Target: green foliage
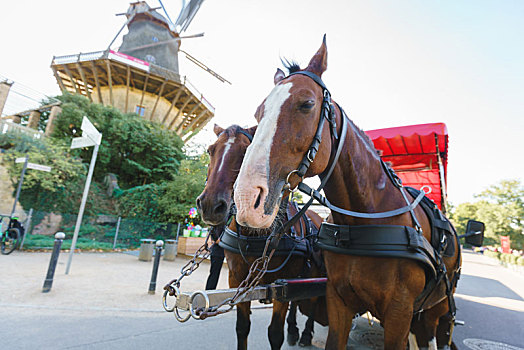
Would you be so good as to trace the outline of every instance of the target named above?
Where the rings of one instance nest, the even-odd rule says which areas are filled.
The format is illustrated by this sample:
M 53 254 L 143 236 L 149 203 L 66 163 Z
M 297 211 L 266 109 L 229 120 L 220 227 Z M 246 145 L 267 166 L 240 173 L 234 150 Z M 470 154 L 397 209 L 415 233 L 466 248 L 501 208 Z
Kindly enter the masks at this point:
M 152 220 L 158 220 L 161 215 L 160 214 L 158 204 L 159 199 L 165 192 L 164 186 L 153 184 L 146 184 L 148 185 L 139 186 L 124 190 L 115 190 L 115 198 L 117 198 L 119 202 L 119 211 L 121 216 L 128 218 L 144 218 L 148 217 Z
M 467 220 L 472 219 L 484 222 L 486 226 L 485 235 L 485 245 L 500 244 L 500 236 L 510 235 L 512 248 L 522 249 L 524 242 L 524 186 L 517 180 L 504 180 L 499 183 L 491 186 L 476 197 L 481 199 L 473 203 L 463 203 L 457 206 L 453 212 L 451 218 L 457 229 L 461 233 L 465 232 Z
M 54 244 L 54 240 L 53 236 L 41 235 L 28 235 L 24 242 L 24 249 L 52 249 Z M 107 251 L 112 250 L 113 244 L 109 242 L 102 242 L 89 238 L 79 237 L 76 244 L 76 249 L 87 250 L 102 250 Z M 67 240 L 64 240 L 61 249 L 63 250 L 71 248 L 72 240 L 71 239 Z
M 182 160 L 178 173 L 172 181 L 165 181 L 160 184 L 151 184 L 135 187 L 125 190 L 115 190 L 115 196 L 119 202 L 120 215 L 127 218 L 134 218 L 141 219 L 146 217 L 153 221 L 166 222 L 183 222 L 188 215 L 189 209 L 195 206 L 196 198 L 204 189 L 207 172 L 208 156 L 205 154 L 197 157 Z M 199 223 L 198 217 L 193 220 L 195 224 Z
M 72 157 L 69 151 L 69 146 L 60 140 L 47 139 L 34 139 L 23 134 L 10 133 L 0 136 L 0 146 L 7 150 L 1 161 L 7 168 L 14 185 L 17 185 L 24 163 L 14 163 L 15 158 L 29 156 L 29 162 L 51 166 L 52 170 L 49 172 L 27 169 L 24 179 L 20 199 L 20 203 L 25 210 L 32 208 L 49 212 L 72 213 L 78 210 L 84 186 L 87 169 L 82 163 L 80 159 Z M 92 183 L 86 206 L 86 214 L 115 212 L 115 208 L 97 183 Z
M 180 162 L 185 157 L 182 151 L 183 141 L 174 133 L 165 129 L 159 124 L 151 122 L 135 114 L 123 114 L 115 108 L 92 103 L 84 97 L 76 95 L 65 95 L 59 97 L 63 101 L 62 112 L 56 122 L 52 137 L 70 142 L 71 138 L 80 136 L 83 116 L 87 116 L 103 135 L 95 170 L 95 178 L 100 182 L 107 173 L 113 173 L 117 175 L 120 187 L 127 188 L 174 179 Z M 72 153 L 78 153 L 85 163 L 89 163 L 93 148 L 80 149 Z
M 483 254 L 484 255 L 492 258 L 499 259 L 499 258 L 501 254 L 501 253 L 495 251 L 485 250 Z
M 166 222 L 180 222 L 187 217 L 190 208 L 195 206 L 196 199 L 204 189 L 207 173 L 207 165 L 209 161 L 208 155 L 204 153 L 203 155 L 190 159 L 183 160 L 180 166 L 178 174 L 174 179 L 163 184 L 164 190 L 164 194 L 159 198 L 158 203 L 160 213 L 159 220 Z M 199 222 L 198 218 L 192 221 L 196 224 Z

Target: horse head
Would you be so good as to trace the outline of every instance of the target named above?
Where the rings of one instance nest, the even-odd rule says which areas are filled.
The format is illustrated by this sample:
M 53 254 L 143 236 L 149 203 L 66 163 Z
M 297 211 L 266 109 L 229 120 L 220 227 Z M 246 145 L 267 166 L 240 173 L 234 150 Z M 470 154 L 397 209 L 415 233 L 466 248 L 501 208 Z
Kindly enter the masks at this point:
M 256 126 L 248 129 L 244 129 L 234 124 L 226 129 L 224 129 L 215 124 L 214 131 L 217 136 L 216 142 L 207 148 L 208 153 L 210 157 L 206 184 L 202 193 L 196 200 L 197 207 L 201 214 L 203 221 L 210 225 L 222 225 L 226 223 L 231 206 L 233 190 L 233 185 L 237 177 L 246 149 L 249 145 L 256 129 Z
M 278 69 L 274 77 L 275 86 L 256 111 L 255 117 L 259 123 L 256 135 L 246 153 L 236 184 L 234 197 L 237 208 L 237 222 L 242 225 L 258 228 L 268 228 L 276 217 L 285 189 L 294 189 L 302 179 L 295 173 L 313 141 L 319 121 L 324 99 L 324 91 L 314 80 L 301 74 L 293 74 L 286 77 L 283 71 Z M 319 145 L 315 160 L 304 175 L 308 177 L 321 174 L 328 165 L 332 143 L 324 142 Z M 312 73 L 320 78 L 327 67 L 327 49 L 325 37 L 320 48 L 310 61 L 305 71 Z M 322 138 L 329 138 L 329 128 L 322 128 Z M 290 73 L 301 71 L 299 67 L 291 66 Z

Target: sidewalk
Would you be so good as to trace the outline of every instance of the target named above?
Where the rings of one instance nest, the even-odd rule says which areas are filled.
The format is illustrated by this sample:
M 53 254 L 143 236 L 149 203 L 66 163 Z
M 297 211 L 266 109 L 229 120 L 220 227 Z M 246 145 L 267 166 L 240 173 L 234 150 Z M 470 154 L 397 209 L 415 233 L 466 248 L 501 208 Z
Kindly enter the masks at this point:
M 179 276 L 181 268 L 189 261 L 189 257 L 178 256 L 174 262 L 161 260 L 159 270 L 155 295 L 148 294 L 153 262 L 140 262 L 136 256 L 120 253 L 74 253 L 69 275 L 65 275 L 65 268 L 69 253 L 61 252 L 59 259 L 51 292 L 41 293 L 50 258 L 51 252 L 25 252 L 15 251 L 9 256 L 0 256 L 0 269 L 2 273 L 2 293 L 0 293 L 0 306 L 16 306 L 32 308 L 47 308 L 71 310 L 155 311 L 162 312 L 162 288 L 168 281 Z M 209 264 L 206 260 L 191 276 L 185 278 L 182 283 L 182 291 L 192 291 L 204 288 L 209 271 Z M 224 265 L 220 277 L 218 288 L 227 288 L 227 266 Z

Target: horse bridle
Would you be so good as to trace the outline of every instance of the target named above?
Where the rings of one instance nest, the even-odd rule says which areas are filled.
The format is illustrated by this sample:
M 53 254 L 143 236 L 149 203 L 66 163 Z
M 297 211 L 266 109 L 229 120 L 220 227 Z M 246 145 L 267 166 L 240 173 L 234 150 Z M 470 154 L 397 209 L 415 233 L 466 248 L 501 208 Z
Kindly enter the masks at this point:
M 360 218 L 375 219 L 391 217 L 403 214 L 409 212 L 411 216 L 417 231 L 421 232 L 421 227 L 415 214 L 414 210 L 426 194 L 423 189 L 414 201 L 410 203 L 402 185 L 400 178 L 381 160 L 384 171 L 400 191 L 407 205 L 401 208 L 389 211 L 377 213 L 364 213 L 347 210 L 333 205 L 323 196 L 320 193 L 327 183 L 337 163 L 345 141 L 347 130 L 348 119 L 346 114 L 342 108 L 337 104 L 337 106 L 341 112 L 342 126 L 340 137 L 338 137 L 336 130 L 336 120 L 335 109 L 329 91 L 319 76 L 309 71 L 298 71 L 288 75 L 288 77 L 295 75 L 304 75 L 310 78 L 322 88 L 323 92 L 323 99 L 318 126 L 312 142 L 308 150 L 304 156 L 297 169 L 291 171 L 287 176 L 282 192 L 289 191 L 293 192 L 298 190 L 310 196 L 310 200 L 304 205 L 298 213 L 284 224 L 276 227 L 272 234 L 272 239 L 271 246 L 276 247 L 283 232 L 287 232 L 290 227 L 294 225 L 310 206 L 314 200 L 333 211 L 346 215 Z M 331 161 L 331 165 L 320 175 L 321 183 L 317 189 L 313 189 L 303 182 L 304 177 L 311 164 L 315 158 L 322 140 L 322 134 L 324 126 L 326 120 L 330 123 L 333 142 L 339 141 L 334 157 L 330 157 Z M 296 174 L 300 179 L 298 185 L 292 189 L 289 180 L 292 174 Z
M 347 117 L 343 109 L 337 104 L 341 112 L 342 124 L 342 129 L 339 138 L 336 128 L 336 118 L 335 109 L 329 91 L 319 76 L 309 71 L 299 71 L 289 74 L 285 79 L 294 75 L 304 75 L 310 78 L 322 88 L 323 92 L 323 98 L 319 121 L 316 132 L 308 150 L 297 168 L 289 173 L 286 178 L 286 182 L 282 190 L 282 195 L 286 191 L 294 192 L 298 189 L 307 194 L 313 193 L 312 189 L 308 192 L 303 191 L 303 185 L 305 185 L 303 181 L 304 177 L 315 158 L 322 140 L 322 134 L 326 120 L 330 123 L 331 134 L 335 143 L 338 139 L 338 145 L 334 156 L 330 157 L 331 161 L 331 165 L 320 175 L 321 183 L 315 192 L 320 192 L 326 185 L 337 163 L 343 147 L 345 140 L 347 128 Z M 314 199 L 312 195 L 310 199 L 297 213 L 283 225 L 277 225 L 272 233 L 271 247 L 276 247 L 283 233 L 290 229 L 306 212 L 313 202 Z M 300 183 L 292 190 L 289 180 L 294 173 L 300 178 Z

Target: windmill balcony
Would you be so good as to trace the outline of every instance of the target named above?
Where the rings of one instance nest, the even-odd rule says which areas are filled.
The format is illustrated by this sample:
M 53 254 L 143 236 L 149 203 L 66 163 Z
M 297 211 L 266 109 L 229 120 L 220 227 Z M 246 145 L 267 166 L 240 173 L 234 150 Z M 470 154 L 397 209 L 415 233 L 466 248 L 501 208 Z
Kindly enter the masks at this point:
M 182 77 L 176 72 L 122 53 L 111 50 L 53 57 L 51 65 L 54 75 L 62 91 L 83 95 L 95 102 L 113 106 L 125 113 L 134 112 L 149 120 L 163 124 L 168 129 L 176 132 L 186 141 L 201 130 L 214 115 L 215 109 L 186 77 Z

